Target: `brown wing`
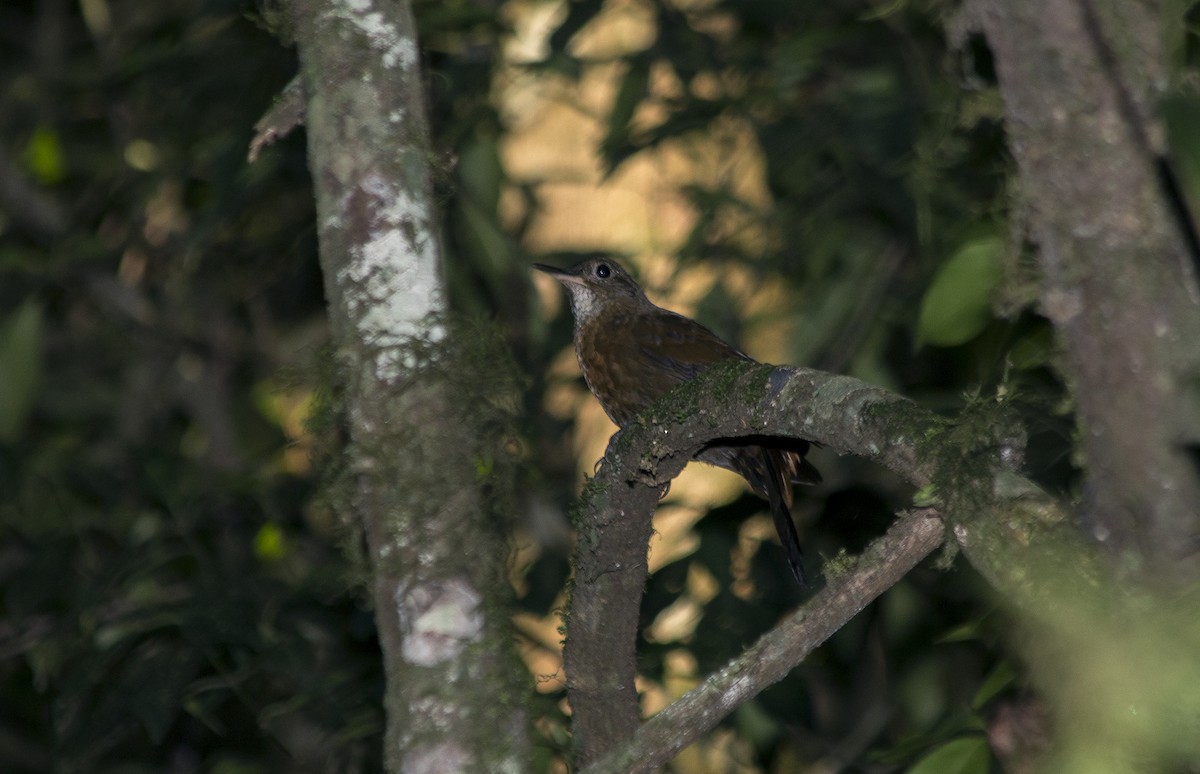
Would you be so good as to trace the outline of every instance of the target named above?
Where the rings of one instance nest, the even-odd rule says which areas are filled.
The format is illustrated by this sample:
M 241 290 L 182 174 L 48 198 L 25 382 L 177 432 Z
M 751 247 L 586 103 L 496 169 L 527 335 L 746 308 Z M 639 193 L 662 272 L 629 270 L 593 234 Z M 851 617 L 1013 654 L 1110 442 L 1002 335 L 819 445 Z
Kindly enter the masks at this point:
M 676 383 L 693 379 L 714 363 L 731 358 L 750 360 L 748 356 L 731 346 L 706 327 L 692 320 L 666 310 L 660 310 L 649 319 L 648 325 L 638 326 L 634 339 L 641 357 L 661 370 L 674 376 Z
M 635 318 L 616 317 L 582 332 L 580 348 L 587 356 L 580 356 L 580 364 L 590 388 L 615 423 L 622 426 L 640 411 L 664 395 L 677 385 L 696 377 L 714 363 L 731 358 L 750 359 L 698 323 L 666 310 L 657 310 L 651 313 L 640 312 Z

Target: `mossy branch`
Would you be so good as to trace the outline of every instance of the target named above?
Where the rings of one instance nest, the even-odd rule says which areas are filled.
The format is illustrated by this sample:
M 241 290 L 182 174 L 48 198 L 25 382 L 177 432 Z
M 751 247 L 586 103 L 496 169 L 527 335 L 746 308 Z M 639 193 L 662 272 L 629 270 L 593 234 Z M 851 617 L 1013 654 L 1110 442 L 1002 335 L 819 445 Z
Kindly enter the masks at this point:
M 941 513 L 970 547 L 970 559 L 985 563 L 984 576 L 1007 582 L 1011 557 L 984 547 L 996 542 L 1021 545 L 1030 529 L 1020 515 L 1032 513 L 1040 529 L 1062 524 L 1049 500 L 1014 472 L 1022 457 L 1023 435 L 998 404 L 977 401 L 953 423 L 896 394 L 849 377 L 802 368 L 732 362 L 714 368 L 672 392 L 611 440 L 601 469 L 585 491 L 578 520 L 581 533 L 575 556 L 576 580 L 569 607 L 565 661 L 578 765 L 604 762 L 590 771 L 628 771 L 630 762 L 652 754 L 660 764 L 746 700 L 785 675 L 811 651 L 942 542 Z M 932 495 L 938 510 L 902 520 L 862 556 L 856 569 L 843 575 L 753 647 L 753 680 L 744 655 L 642 729 L 634 684 L 638 615 L 647 572 L 646 556 L 652 515 L 662 489 L 704 445 L 716 439 L 763 435 L 807 439 L 840 454 L 851 454 L 875 461 Z

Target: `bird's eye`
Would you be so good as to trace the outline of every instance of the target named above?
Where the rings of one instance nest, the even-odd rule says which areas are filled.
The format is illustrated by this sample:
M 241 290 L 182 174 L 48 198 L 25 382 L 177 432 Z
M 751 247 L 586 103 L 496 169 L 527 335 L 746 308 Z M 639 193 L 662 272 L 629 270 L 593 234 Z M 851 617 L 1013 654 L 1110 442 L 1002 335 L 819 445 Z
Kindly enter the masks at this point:
M 606 264 L 601 263 L 596 267 L 595 272 L 596 276 L 602 279 L 608 278 L 611 274 L 611 268 Z

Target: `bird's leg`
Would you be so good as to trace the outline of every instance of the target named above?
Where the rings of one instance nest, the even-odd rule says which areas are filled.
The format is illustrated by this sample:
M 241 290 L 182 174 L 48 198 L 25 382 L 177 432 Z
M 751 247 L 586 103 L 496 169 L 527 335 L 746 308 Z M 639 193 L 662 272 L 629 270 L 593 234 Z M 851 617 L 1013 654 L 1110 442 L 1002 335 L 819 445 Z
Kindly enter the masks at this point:
M 597 475 L 603 465 L 608 463 L 615 458 L 615 451 L 623 430 L 619 428 L 609 439 L 604 455 L 594 464 L 593 475 Z
M 619 428 L 610 438 L 604 454 L 595 464 L 593 470 L 593 475 L 597 475 L 602 467 L 616 459 L 616 449 L 623 430 Z M 671 480 L 659 481 L 656 476 L 650 474 L 654 471 L 647 469 L 639 469 L 639 479 L 648 486 L 658 486 L 660 490 L 658 497 L 660 501 L 667 496 L 671 487 Z

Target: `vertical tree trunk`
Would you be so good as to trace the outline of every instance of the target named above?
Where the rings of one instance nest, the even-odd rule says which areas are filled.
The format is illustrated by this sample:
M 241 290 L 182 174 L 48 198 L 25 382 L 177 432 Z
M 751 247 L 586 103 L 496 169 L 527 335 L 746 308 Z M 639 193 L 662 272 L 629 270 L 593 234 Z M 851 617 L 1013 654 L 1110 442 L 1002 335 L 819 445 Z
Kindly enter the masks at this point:
M 1005 107 L 1007 128 L 1042 272 L 1041 308 L 1059 330 L 1066 349 L 1066 371 L 1077 400 L 1087 464 L 1085 512 L 1094 537 L 1114 548 L 1125 569 L 1179 580 L 1200 576 L 1200 479 L 1188 449 L 1200 436 L 1196 383 L 1200 360 L 1200 293 L 1184 233 L 1157 171 L 1158 153 L 1153 108 L 1163 81 L 1161 8 L 1122 0 L 1014 0 L 1002 3 L 977 1 L 967 7 L 970 21 L 982 28 L 993 51 Z
M 409 3 L 372 0 L 298 0 L 292 8 L 306 90 L 309 153 L 316 194 L 322 266 L 350 425 L 348 501 L 363 525 L 371 563 L 373 599 L 386 670 L 386 763 L 391 772 L 523 771 L 528 763 L 524 673 L 512 649 L 507 614 L 506 545 L 487 515 L 475 470 L 481 435 L 473 424 L 485 385 L 455 358 L 454 342 L 441 322 L 446 299 L 440 278 L 438 232 L 429 183 L 429 138 L 415 28 Z

